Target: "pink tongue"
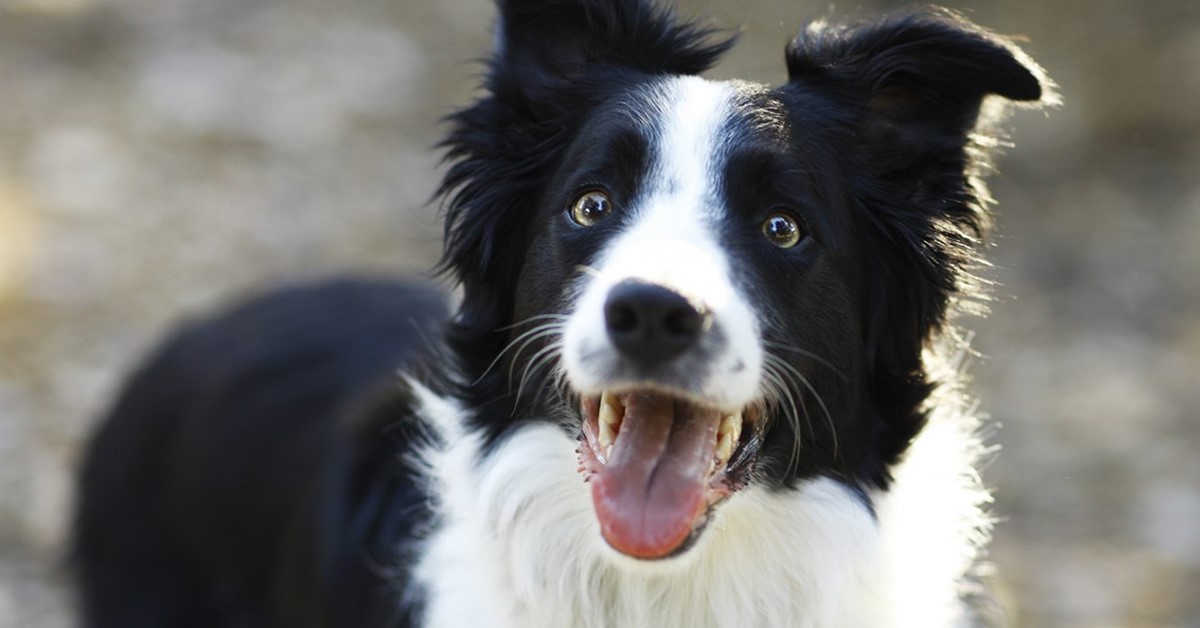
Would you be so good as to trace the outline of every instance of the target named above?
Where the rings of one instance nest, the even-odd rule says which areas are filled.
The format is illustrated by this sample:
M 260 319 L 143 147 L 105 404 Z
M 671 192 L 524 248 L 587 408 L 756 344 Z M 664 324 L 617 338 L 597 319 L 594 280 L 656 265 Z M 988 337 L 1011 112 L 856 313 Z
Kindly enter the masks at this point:
M 679 547 L 689 536 L 696 520 L 706 508 L 709 465 L 714 457 L 720 414 L 656 393 L 633 393 L 624 397 L 625 415 L 608 463 L 591 481 L 594 506 L 604 538 L 615 549 L 633 557 L 651 559 L 664 557 Z

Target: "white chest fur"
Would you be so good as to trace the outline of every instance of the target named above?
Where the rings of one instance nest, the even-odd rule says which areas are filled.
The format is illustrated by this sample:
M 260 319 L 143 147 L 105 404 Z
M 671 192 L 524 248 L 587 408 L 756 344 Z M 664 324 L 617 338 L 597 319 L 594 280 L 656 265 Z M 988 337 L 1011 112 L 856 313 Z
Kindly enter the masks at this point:
M 646 563 L 619 556 L 601 541 L 587 487 L 576 471 L 575 443 L 553 425 L 530 425 L 512 436 L 486 459 L 480 457 L 477 438 L 462 434 L 441 404 L 438 420 L 450 446 L 426 455 L 440 516 L 416 572 L 427 596 L 427 625 L 437 627 L 787 626 L 814 627 L 948 626 L 958 621 L 958 582 L 974 559 L 983 521 L 979 507 L 986 497 L 969 466 L 977 448 L 968 431 L 950 420 L 934 421 L 896 473 L 897 482 L 887 495 L 873 495 L 878 517 L 873 517 L 859 497 L 828 478 L 810 481 L 794 490 L 745 489 L 723 505 L 695 548 L 667 563 Z

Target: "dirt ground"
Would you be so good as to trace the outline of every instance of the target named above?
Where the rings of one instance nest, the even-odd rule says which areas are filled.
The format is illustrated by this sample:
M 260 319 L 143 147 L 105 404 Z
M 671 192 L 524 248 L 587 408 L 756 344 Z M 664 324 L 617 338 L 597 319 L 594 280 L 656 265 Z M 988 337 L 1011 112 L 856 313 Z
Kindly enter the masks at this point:
M 72 625 L 72 597 L 62 561 L 79 450 L 122 376 L 171 325 L 251 289 L 344 273 L 416 275 L 439 254 L 437 208 L 426 204 L 437 177 L 437 119 L 471 95 L 479 54 L 488 46 L 491 8 L 484 0 L 256 0 L 0 0 L 0 626 L 49 628 Z M 988 276 L 1000 284 L 990 318 L 965 321 L 977 332 L 976 391 L 1001 451 L 985 471 L 1001 521 L 991 553 L 1005 606 L 1016 626 L 1200 626 L 1200 277 L 1200 2 L 980 0 L 948 3 L 1001 33 L 1027 35 L 1026 48 L 1060 84 L 1066 106 L 1049 114 L 1018 112 L 1012 120 L 1014 142 L 992 187 L 1000 203 L 1000 228 Z M 717 24 L 743 27 L 743 43 L 714 76 L 783 80 L 782 46 L 804 18 L 830 12 L 826 2 L 693 0 L 681 2 L 685 13 L 709 13 Z M 868 0 L 834 6 L 833 16 L 861 15 L 900 4 Z

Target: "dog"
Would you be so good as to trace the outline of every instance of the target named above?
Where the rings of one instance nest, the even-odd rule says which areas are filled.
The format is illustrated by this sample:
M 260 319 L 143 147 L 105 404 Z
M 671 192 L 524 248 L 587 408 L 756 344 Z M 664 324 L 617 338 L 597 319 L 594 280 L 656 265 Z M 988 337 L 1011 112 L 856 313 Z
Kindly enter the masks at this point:
M 641 0 L 502 0 L 480 96 L 447 118 L 443 271 L 462 291 L 455 306 L 439 289 L 407 282 L 348 279 L 285 289 L 184 327 L 135 374 L 100 427 L 83 465 L 74 547 L 86 626 L 157 626 L 689 626 L 932 627 L 972 623 L 973 573 L 989 534 L 988 497 L 972 467 L 984 450 L 952 356 L 964 349 L 952 317 L 982 296 L 974 275 L 992 219 L 985 182 L 1005 104 L 1039 107 L 1057 102 L 1050 79 L 1012 42 L 943 9 L 925 9 L 842 26 L 810 21 L 785 50 L 788 80 L 781 86 L 700 78 L 734 42 L 731 37 Z

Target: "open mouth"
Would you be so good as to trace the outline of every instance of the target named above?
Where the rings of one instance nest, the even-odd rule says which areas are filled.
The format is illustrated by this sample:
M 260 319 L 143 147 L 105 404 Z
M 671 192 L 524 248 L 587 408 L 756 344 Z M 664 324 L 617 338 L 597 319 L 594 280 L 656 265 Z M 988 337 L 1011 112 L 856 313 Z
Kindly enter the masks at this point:
M 591 485 L 593 503 L 603 536 L 614 549 L 632 557 L 649 560 L 665 558 L 685 551 L 703 530 L 713 507 L 746 485 L 761 442 L 760 412 L 755 404 L 737 411 L 721 410 L 660 390 L 634 389 L 581 397 L 583 418 L 580 454 L 580 471 Z

